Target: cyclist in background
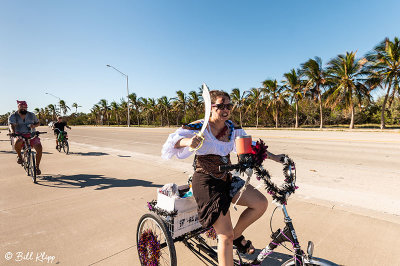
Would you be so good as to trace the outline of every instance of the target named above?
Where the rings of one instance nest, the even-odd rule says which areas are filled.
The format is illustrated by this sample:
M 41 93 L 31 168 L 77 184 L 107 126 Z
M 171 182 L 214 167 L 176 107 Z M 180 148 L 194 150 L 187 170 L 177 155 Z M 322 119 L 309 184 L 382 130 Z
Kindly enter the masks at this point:
M 63 122 L 63 117 L 59 116 L 57 118 L 57 122 L 53 124 L 54 135 L 56 136 L 56 149 L 57 149 L 59 144 L 58 141 L 58 135 L 60 132 L 64 132 L 65 128 L 66 127 L 71 130 L 71 126 L 70 128 L 64 120 Z M 65 132 L 64 134 L 66 135 L 67 133 Z
M 17 163 L 22 165 L 23 161 L 21 151 L 23 144 L 23 140 L 15 136 L 15 133 L 25 135 L 23 136 L 30 137 L 32 132 L 36 132 L 35 128 L 39 126 L 40 123 L 35 114 L 27 111 L 27 103 L 24 101 L 17 101 L 18 110 L 10 115 L 8 120 L 10 133 L 12 137 L 12 141 L 14 148 L 17 153 Z M 39 167 L 42 155 L 42 147 L 40 139 L 37 135 L 36 137 L 30 140 L 30 144 L 36 151 L 36 174 L 39 175 L 42 173 Z

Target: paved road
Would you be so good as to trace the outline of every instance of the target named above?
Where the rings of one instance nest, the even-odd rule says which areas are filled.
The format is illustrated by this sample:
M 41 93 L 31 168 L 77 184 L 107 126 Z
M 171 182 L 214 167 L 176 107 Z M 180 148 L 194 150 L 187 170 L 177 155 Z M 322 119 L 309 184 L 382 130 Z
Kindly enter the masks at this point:
M 44 135 L 42 141 L 45 151 L 42 167 L 43 174 L 37 185 L 32 184 L 21 167 L 16 164 L 4 131 L 0 135 L 0 241 L 0 265 L 42 265 L 45 257 L 54 264 L 71 265 L 138 265 L 135 238 L 136 227 L 139 217 L 146 212 L 146 202 L 154 198 L 156 188 L 170 182 L 185 183 L 192 164 L 190 160 L 162 161 L 159 156 L 161 146 L 172 129 L 74 127 L 70 132 L 71 155 L 67 156 L 57 152 L 51 135 Z M 272 152 L 289 154 L 297 164 L 299 190 L 289 203 L 288 208 L 303 247 L 309 239 L 315 242 L 315 255 L 329 259 L 344 265 L 400 265 L 399 251 L 400 241 L 400 197 L 394 188 L 399 187 L 400 168 L 398 164 L 400 157 L 400 134 L 396 132 L 388 133 L 374 132 L 247 130 L 255 138 L 260 137 L 266 141 Z M 273 208 L 272 203 L 266 214 L 244 233 L 258 248 L 262 248 L 269 237 L 269 218 Z M 202 265 L 199 261 L 179 243 L 176 243 L 179 265 Z M 278 248 L 275 256 L 263 265 L 279 265 L 279 261 L 289 257 L 283 248 Z M 268 163 L 267 167 L 276 178 L 277 182 L 281 180 L 279 165 Z M 274 228 L 281 226 L 281 215 L 276 214 L 273 220 Z M 233 219 L 237 219 L 239 213 L 232 210 Z

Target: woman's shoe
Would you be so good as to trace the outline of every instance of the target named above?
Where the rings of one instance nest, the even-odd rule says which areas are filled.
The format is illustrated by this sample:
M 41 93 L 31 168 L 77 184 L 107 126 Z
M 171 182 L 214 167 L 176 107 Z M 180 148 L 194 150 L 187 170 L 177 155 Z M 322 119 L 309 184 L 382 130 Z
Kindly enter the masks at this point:
M 243 254 L 252 254 L 255 252 L 255 248 L 252 246 L 252 242 L 249 240 L 247 240 L 245 245 L 242 244 L 243 239 L 244 241 L 244 237 L 242 234 L 241 236 L 234 240 L 233 239 L 233 243 L 236 247 L 239 252 Z

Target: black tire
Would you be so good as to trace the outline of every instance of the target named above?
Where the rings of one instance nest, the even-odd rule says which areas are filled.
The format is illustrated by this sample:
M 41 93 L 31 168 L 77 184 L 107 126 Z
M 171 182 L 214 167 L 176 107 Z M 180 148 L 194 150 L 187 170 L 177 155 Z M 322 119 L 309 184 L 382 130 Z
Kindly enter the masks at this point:
M 30 165 L 31 172 L 31 176 L 33 183 L 37 183 L 36 178 L 36 170 L 35 157 L 35 153 L 33 152 L 30 153 L 31 161 L 31 167 Z
M 24 151 L 22 155 L 23 161 L 22 165 L 28 176 L 30 176 L 29 167 L 30 161 L 29 154 L 31 154 L 27 151 Z
M 61 148 L 62 144 L 62 143 L 59 142 L 58 146 L 57 144 L 57 148 L 58 152 L 62 152 L 61 151 L 62 146 Z
M 69 145 L 68 141 L 64 140 L 66 141 L 63 141 L 63 150 L 68 156 L 69 152 Z
M 26 151 L 22 151 L 21 155 L 22 157 L 22 162 L 21 166 L 22 166 L 28 175 L 29 175 L 28 170 L 26 170 L 28 167 L 28 159 L 26 157 L 27 152 Z
M 139 259 L 141 265 L 146 265 L 142 258 L 145 254 L 141 254 L 139 242 L 140 242 L 141 237 L 146 230 L 146 232 L 151 231 L 157 238 L 161 245 L 160 252 L 159 265 L 177 266 L 176 252 L 173 240 L 169 231 L 163 220 L 157 215 L 151 213 L 143 214 L 138 223 L 136 236 L 136 240 Z M 145 250 L 149 250 L 148 246 Z
M 338 265 L 334 263 L 324 259 L 314 257 L 310 259 L 305 259 L 305 261 L 304 266 L 338 266 Z M 294 259 L 292 258 L 282 264 L 282 266 L 295 266 Z

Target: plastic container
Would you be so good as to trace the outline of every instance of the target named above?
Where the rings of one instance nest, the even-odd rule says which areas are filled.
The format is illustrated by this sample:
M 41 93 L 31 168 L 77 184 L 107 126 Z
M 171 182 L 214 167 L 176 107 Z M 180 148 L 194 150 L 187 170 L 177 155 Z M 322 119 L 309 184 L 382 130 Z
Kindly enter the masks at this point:
M 252 149 L 251 145 L 252 143 L 252 139 L 250 135 L 243 135 L 245 136 L 240 136 L 236 137 L 235 141 L 236 149 L 238 155 L 245 154 L 250 154 L 252 153 Z

